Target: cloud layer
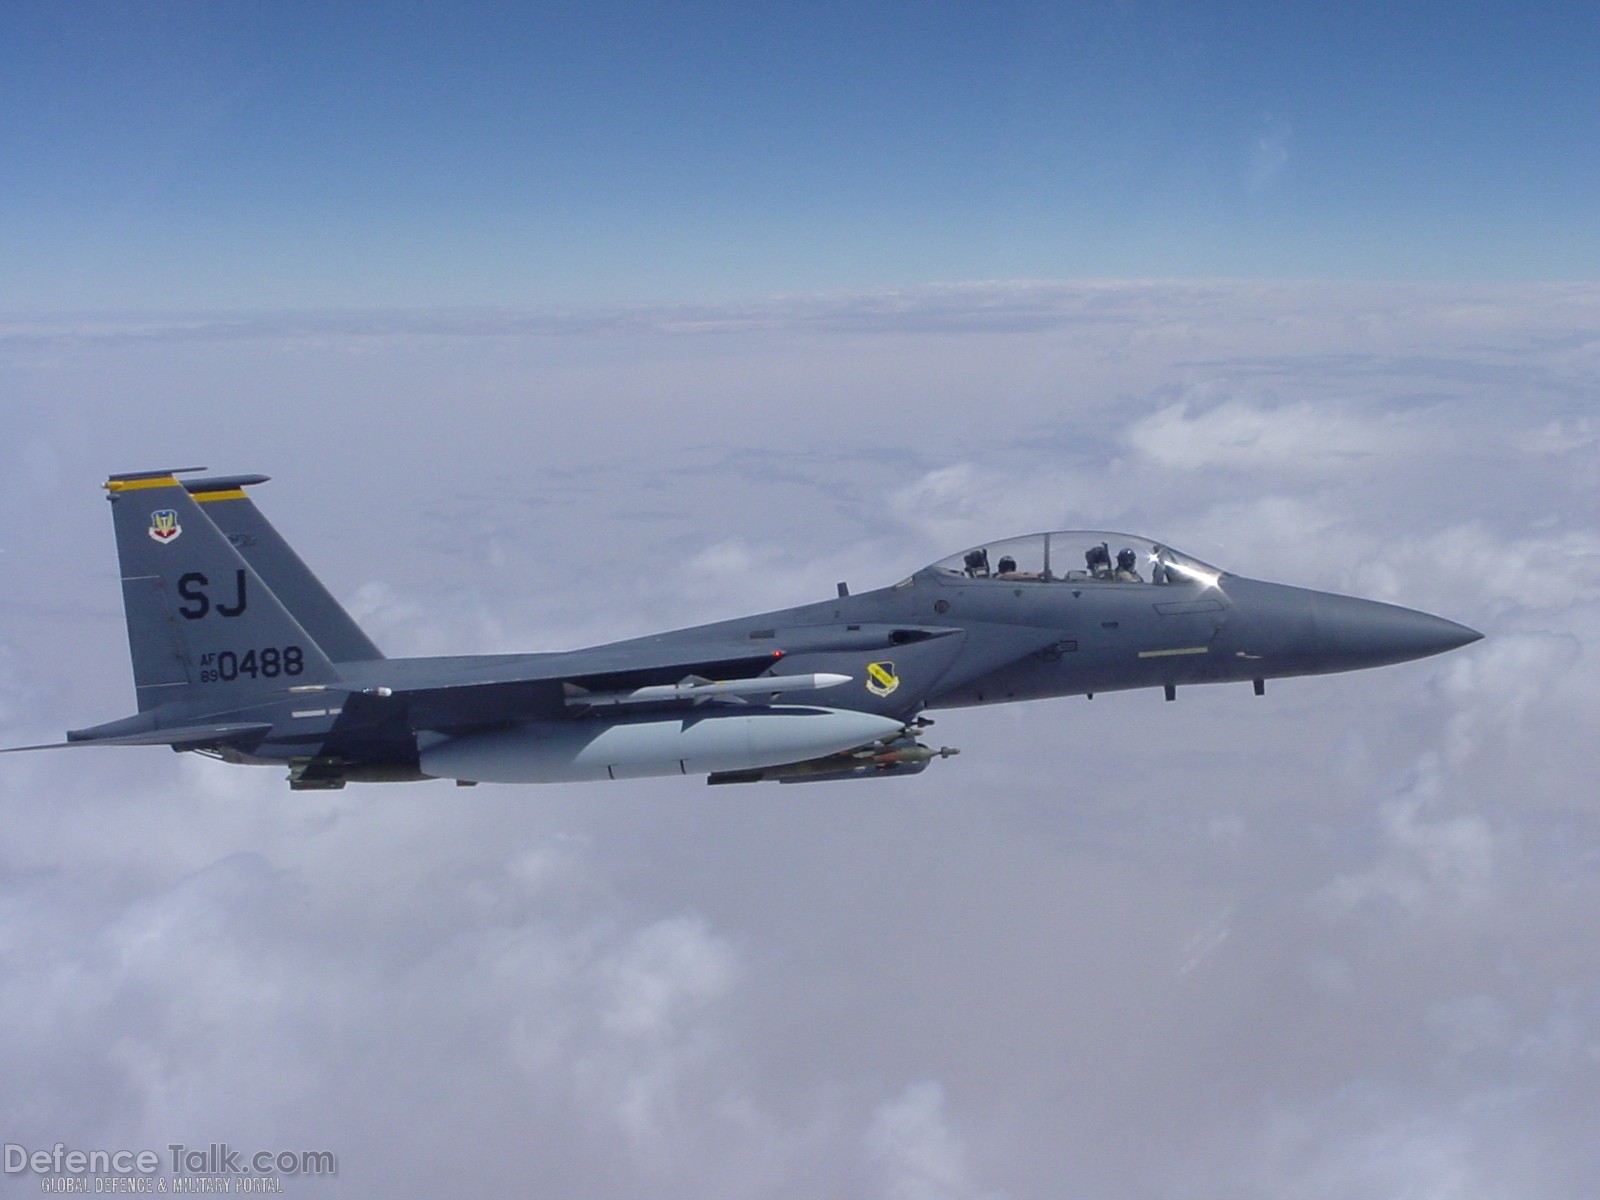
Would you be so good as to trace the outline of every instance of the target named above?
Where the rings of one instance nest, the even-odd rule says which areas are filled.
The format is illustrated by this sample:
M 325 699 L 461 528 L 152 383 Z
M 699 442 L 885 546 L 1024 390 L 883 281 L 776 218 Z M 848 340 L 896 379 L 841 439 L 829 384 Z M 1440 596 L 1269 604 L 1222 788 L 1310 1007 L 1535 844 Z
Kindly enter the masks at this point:
M 1190 691 L 937 714 L 939 739 L 966 752 L 906 782 L 710 790 L 693 781 L 459 791 L 441 783 L 289 795 L 278 775 L 153 751 L 61 752 L 0 759 L 1 1138 L 29 1145 L 331 1147 L 350 1196 L 480 1189 L 613 1196 L 770 1196 L 1587 1197 L 1600 1168 L 1590 1116 L 1600 1106 L 1599 827 L 1593 798 L 1594 646 L 1600 633 L 1599 475 L 1600 306 L 1593 288 L 985 284 L 730 306 L 563 314 L 470 312 L 78 322 L 13 320 L 0 333 L 0 382 L 14 414 L 0 458 L 0 736 L 39 742 L 132 707 L 110 537 L 95 486 L 107 471 L 190 464 L 274 473 L 260 503 L 391 653 L 563 648 L 876 586 L 982 538 L 1053 527 L 1115 528 L 1157 536 L 1232 571 L 1415 605 L 1486 630 L 1488 640 L 1448 658 L 1353 676 Z

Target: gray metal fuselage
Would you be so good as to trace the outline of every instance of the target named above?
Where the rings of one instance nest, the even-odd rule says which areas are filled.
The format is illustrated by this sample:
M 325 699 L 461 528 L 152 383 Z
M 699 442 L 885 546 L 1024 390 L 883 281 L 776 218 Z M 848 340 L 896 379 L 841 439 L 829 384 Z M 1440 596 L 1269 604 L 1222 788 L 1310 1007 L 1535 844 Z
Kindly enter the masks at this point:
M 805 605 L 562 653 L 386 659 L 252 504 L 245 490 L 265 477 L 235 476 L 179 481 L 171 471 L 114 476 L 106 484 L 113 508 L 138 713 L 68 735 L 68 745 L 168 745 L 237 762 L 287 763 L 294 787 L 438 777 L 467 781 L 542 782 L 678 773 L 710 775 L 712 782 L 879 777 L 920 772 L 937 753 L 917 741 L 928 710 L 1144 688 L 1247 681 L 1344 671 L 1421 658 L 1472 642 L 1481 635 L 1456 623 L 1411 609 L 1229 575 L 1156 542 L 1121 534 L 1063 530 L 990 543 L 924 568 L 893 586 Z
M 651 684 L 676 676 L 687 659 L 747 663 L 768 678 L 827 673 L 850 676 L 850 682 L 808 698 L 834 708 L 908 721 L 925 711 L 1134 689 L 1248 681 L 1346 671 L 1422 658 L 1478 639 L 1475 632 L 1448 620 L 1393 605 L 1227 575 L 1213 585 L 1183 580 L 1162 587 L 1100 580 L 1011 582 L 994 579 L 950 579 L 928 568 L 895 587 L 563 653 L 380 659 L 337 663 L 344 680 L 342 706 L 319 715 L 315 693 L 228 709 L 193 697 L 159 718 L 161 726 L 256 720 L 273 726 L 264 740 L 224 756 L 251 762 L 332 761 L 344 764 L 343 778 L 371 780 L 414 778 L 419 730 L 451 735 L 489 727 L 572 720 L 568 698 L 554 681 L 602 677 Z M 893 688 L 868 689 L 874 663 L 892 674 Z
M 990 579 L 951 580 L 926 569 L 896 587 L 559 654 L 389 660 L 341 664 L 352 684 L 368 687 L 428 688 L 460 683 L 501 683 L 515 719 L 560 719 L 565 706 L 553 693 L 521 696 L 516 680 L 529 674 L 577 676 L 636 667 L 644 678 L 651 662 L 679 660 L 685 651 L 718 660 L 779 655 L 765 673 L 776 677 L 821 672 L 849 675 L 852 681 L 816 697 L 829 706 L 909 720 L 924 711 L 1134 689 L 1259 680 L 1345 671 L 1425 657 L 1477 639 L 1478 634 L 1453 622 L 1396 606 L 1228 575 L 1215 586 L 1183 581 L 1162 587 L 1101 581 L 1008 582 Z M 481 722 L 492 714 L 463 707 L 447 712 L 417 711 L 417 724 L 440 729 Z M 868 689 L 870 665 L 889 664 L 896 685 L 884 695 Z
M 908 717 L 922 711 L 1124 690 L 1334 673 L 1423 658 L 1479 639 L 1477 632 L 1439 617 L 1383 603 L 1224 574 L 1215 586 L 1186 580 L 1161 587 L 1105 580 L 1025 581 L 944 578 L 928 568 L 895 587 L 618 643 L 577 653 L 646 653 L 684 643 L 782 649 L 773 673 L 841 672 L 862 680 L 866 664 L 890 659 L 899 684 L 889 695 L 877 696 L 860 683 L 827 695 L 829 705 Z

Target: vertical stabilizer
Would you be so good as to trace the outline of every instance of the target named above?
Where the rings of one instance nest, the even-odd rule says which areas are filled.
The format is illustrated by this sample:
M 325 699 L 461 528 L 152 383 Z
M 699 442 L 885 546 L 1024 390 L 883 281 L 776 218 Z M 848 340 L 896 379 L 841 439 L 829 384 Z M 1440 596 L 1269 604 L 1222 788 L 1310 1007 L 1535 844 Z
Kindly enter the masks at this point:
M 185 479 L 181 482 L 216 526 L 332 661 L 343 662 L 375 660 L 385 657 L 264 515 L 244 489 L 269 479 L 263 475 Z
M 340 677 L 319 645 L 289 612 L 170 471 L 111 476 L 106 485 L 112 508 L 139 711 L 189 698 L 223 707 L 262 693 L 336 681 Z

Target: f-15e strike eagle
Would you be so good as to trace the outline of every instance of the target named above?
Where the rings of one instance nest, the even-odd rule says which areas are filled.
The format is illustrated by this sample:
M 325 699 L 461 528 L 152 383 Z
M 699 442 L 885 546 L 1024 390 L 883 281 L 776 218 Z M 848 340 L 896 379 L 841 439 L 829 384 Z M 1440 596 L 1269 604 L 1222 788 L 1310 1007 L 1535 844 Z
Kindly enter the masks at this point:
M 67 733 L 63 746 L 168 746 L 235 763 L 284 765 L 291 789 L 341 788 L 347 783 L 453 779 L 461 784 L 583 781 L 669 775 L 706 775 L 710 783 L 841 780 L 913 774 L 951 752 L 921 743 L 930 710 L 1150 687 L 1172 699 L 1179 685 L 1249 681 L 1260 695 L 1266 679 L 1361 669 L 1435 655 L 1482 637 L 1455 622 L 1398 606 L 1238 577 L 1149 539 L 1105 532 L 1050 532 L 988 543 L 930 565 L 889 587 L 774 612 L 562 653 L 410 658 L 385 658 L 259 511 L 245 491 L 267 476 L 180 478 L 192 469 L 113 475 L 105 484 L 112 507 L 138 710 L 134 716 Z

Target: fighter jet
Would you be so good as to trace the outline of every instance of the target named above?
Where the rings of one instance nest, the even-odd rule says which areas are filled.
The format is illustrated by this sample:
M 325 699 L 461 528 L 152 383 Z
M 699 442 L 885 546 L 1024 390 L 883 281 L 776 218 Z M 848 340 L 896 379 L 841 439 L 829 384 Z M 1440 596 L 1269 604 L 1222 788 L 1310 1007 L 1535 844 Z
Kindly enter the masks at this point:
M 458 657 L 385 658 L 259 511 L 245 490 L 268 479 L 263 475 L 187 478 L 202 468 L 111 475 L 108 481 L 138 712 L 68 734 L 64 743 L 14 748 L 163 745 L 229 762 L 286 766 L 291 789 L 339 789 L 349 782 L 541 783 L 702 774 L 713 784 L 873 779 L 915 774 L 956 751 L 924 743 L 932 710 L 1158 687 L 1169 701 L 1190 684 L 1249 683 L 1262 695 L 1266 679 L 1347 671 L 1427 657 L 1475 642 L 1481 634 L 1452 621 L 1398 606 L 1240 577 L 1147 538 L 1108 532 L 1055 531 L 989 542 L 932 564 L 887 587 L 776 611 L 568 652 Z

